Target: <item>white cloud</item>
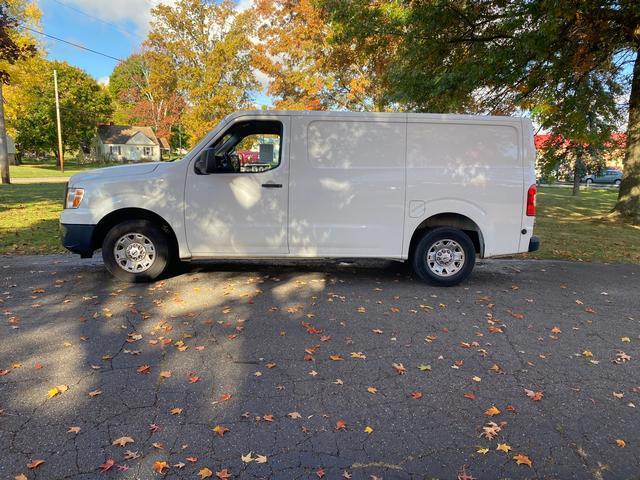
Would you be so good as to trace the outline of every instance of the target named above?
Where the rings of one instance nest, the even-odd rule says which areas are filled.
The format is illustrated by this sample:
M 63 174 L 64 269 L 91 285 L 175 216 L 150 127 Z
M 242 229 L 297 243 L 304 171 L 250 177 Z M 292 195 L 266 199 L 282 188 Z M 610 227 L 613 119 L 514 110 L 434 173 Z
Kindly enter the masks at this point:
M 133 23 L 136 31 L 130 32 L 130 36 L 135 36 L 144 38 L 148 32 L 150 27 L 149 23 L 151 19 L 151 9 L 155 6 L 161 4 L 171 5 L 175 4 L 177 0 L 66 0 L 66 2 L 73 5 L 89 14 L 93 15 L 105 21 L 113 23 L 122 27 L 122 30 L 126 31 L 127 22 Z M 254 0 L 237 0 L 237 11 L 244 11 L 254 6 Z
M 130 35 L 144 38 L 149 30 L 149 23 L 151 19 L 151 9 L 158 4 L 173 4 L 176 0 L 66 0 L 66 2 L 77 7 L 85 12 L 108 22 L 121 26 L 121 30 L 125 33 L 131 22 L 135 26 L 135 31 L 130 31 Z

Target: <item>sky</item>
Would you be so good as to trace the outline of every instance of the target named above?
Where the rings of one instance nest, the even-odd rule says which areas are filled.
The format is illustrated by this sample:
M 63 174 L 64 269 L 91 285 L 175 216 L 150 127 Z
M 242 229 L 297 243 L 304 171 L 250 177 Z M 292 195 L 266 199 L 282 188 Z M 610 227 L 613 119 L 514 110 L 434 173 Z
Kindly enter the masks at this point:
M 123 59 L 140 50 L 141 44 L 149 30 L 150 12 L 154 5 L 159 3 L 172 4 L 172 0 L 36 0 L 42 12 L 42 29 L 45 33 L 117 58 Z M 86 71 L 100 82 L 106 84 L 117 61 L 47 38 L 43 38 L 50 60 L 63 60 Z M 262 92 L 255 92 L 255 102 L 259 105 L 271 103 L 269 98 Z M 237 0 L 239 10 L 251 6 L 252 0 Z M 258 78 L 265 87 L 266 81 L 263 75 L 258 75 Z

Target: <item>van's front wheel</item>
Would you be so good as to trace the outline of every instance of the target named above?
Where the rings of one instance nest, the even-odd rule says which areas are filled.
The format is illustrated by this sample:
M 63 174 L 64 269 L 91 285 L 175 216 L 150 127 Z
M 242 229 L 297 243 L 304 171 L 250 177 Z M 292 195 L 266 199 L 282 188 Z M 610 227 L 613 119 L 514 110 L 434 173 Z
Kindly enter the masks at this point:
M 459 284 L 469 276 L 475 264 L 475 248 L 469 236 L 461 230 L 447 227 L 440 227 L 429 231 L 424 235 L 417 245 L 412 258 L 413 270 L 423 281 L 440 286 L 453 286 Z
M 102 247 L 102 255 L 105 266 L 112 275 L 120 280 L 128 282 L 146 282 L 154 280 L 164 272 L 169 262 L 169 241 L 166 234 L 157 226 L 148 220 L 127 220 L 111 228 L 105 236 Z

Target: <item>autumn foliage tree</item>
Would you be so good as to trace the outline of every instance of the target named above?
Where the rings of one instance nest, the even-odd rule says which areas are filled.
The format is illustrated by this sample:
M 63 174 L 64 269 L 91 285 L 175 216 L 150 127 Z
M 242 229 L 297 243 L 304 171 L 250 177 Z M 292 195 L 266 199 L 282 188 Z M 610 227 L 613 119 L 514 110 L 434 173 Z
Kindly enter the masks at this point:
M 169 137 L 173 126 L 178 123 L 185 107 L 184 99 L 177 90 L 177 79 L 167 59 L 152 52 L 144 51 L 141 53 L 132 55 L 116 66 L 110 77 L 109 90 L 115 102 L 114 120 L 118 123 L 151 126 L 158 137 Z
M 257 0 L 255 9 L 258 19 L 258 40 L 256 44 L 255 65 L 270 77 L 269 93 L 275 100 L 275 107 L 285 109 L 321 109 L 383 110 L 389 106 L 386 94 L 380 83 L 389 54 L 393 49 L 394 42 L 388 43 L 385 50 L 363 53 L 352 48 L 351 44 L 330 41 L 335 32 L 324 11 L 317 7 L 315 0 Z
M 640 49 L 640 3 L 632 0 L 564 2 L 506 0 L 502 2 L 478 0 L 463 2 L 371 2 L 367 0 L 320 0 L 338 33 L 337 41 L 354 44 L 357 50 L 367 52 L 383 44 L 382 39 L 390 37 L 398 38 L 399 46 L 385 73 L 391 99 L 416 110 L 467 112 L 510 113 L 519 109 L 530 111 L 541 124 L 577 145 L 585 144 L 600 146 L 609 139 L 623 112 L 618 100 L 628 93 L 628 141 L 624 177 L 615 211 L 627 221 L 640 222 Z
M 251 107 L 251 94 L 257 87 L 251 59 L 252 45 L 251 36 L 254 32 L 254 19 L 252 11 L 238 12 L 233 0 L 224 0 L 220 2 L 203 2 L 199 0 L 179 0 L 172 6 L 160 4 L 152 9 L 151 30 L 145 45 L 151 55 L 156 55 L 168 60 L 168 66 L 177 78 L 176 88 L 188 106 L 184 114 L 184 124 L 193 140 L 201 139 L 226 115 L 236 110 Z

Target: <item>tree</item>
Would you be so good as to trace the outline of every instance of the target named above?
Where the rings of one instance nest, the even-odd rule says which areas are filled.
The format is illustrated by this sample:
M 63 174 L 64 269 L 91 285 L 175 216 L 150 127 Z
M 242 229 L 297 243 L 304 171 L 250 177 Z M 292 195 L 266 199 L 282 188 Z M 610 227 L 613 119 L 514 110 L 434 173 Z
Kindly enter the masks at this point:
M 38 59 L 30 65 L 29 81 L 22 84 L 19 106 L 16 110 L 16 119 L 17 141 L 24 150 L 40 153 L 55 152 L 57 143 L 55 105 L 52 71 L 57 70 L 58 78 L 62 131 L 66 151 L 79 150 L 88 151 L 98 123 L 108 121 L 113 110 L 109 93 L 84 71 L 65 62 Z
M 177 91 L 177 79 L 166 57 L 150 52 L 144 52 L 132 55 L 116 66 L 110 77 L 109 90 L 114 100 L 115 105 L 114 120 L 119 123 L 145 125 L 151 126 L 158 137 L 167 137 L 171 134 L 172 126 L 178 122 L 185 107 L 184 99 Z
M 629 105 L 628 143 L 624 178 L 616 211 L 628 221 L 640 221 L 640 57 L 640 3 L 629 0 L 588 0 L 577 2 L 471 0 L 464 2 L 441 1 L 425 2 L 386 2 L 319 0 L 329 13 L 339 41 L 353 41 L 357 49 L 367 51 L 373 40 L 391 36 L 399 39 L 400 46 L 386 73 L 392 99 L 416 110 L 504 113 L 527 109 L 544 126 L 577 145 L 603 146 L 616 126 L 621 111 L 616 101 L 631 89 Z M 635 62 L 632 75 L 628 75 L 628 65 Z
M 19 19 L 37 18 L 37 9 L 28 9 L 23 3 L 14 1 L 0 4 L 0 181 L 4 184 L 10 183 L 6 132 L 4 108 L 3 84 L 9 84 L 10 74 L 9 67 L 36 54 L 36 47 L 30 37 L 20 34 L 18 30 L 19 24 Z
M 353 49 L 349 43 L 329 42 L 334 32 L 324 11 L 317 7 L 313 0 L 258 0 L 255 5 L 259 24 L 255 60 L 255 65 L 271 78 L 268 93 L 275 98 L 275 107 L 285 109 L 326 109 L 383 110 L 388 107 L 384 91 L 379 83 L 393 43 L 381 50 L 379 55 L 364 55 Z
M 183 95 L 188 107 L 184 115 L 183 122 L 193 140 L 201 138 L 226 115 L 238 109 L 247 108 L 252 105 L 250 94 L 257 86 L 252 67 L 251 57 L 252 43 L 250 37 L 253 27 L 253 15 L 251 11 L 237 12 L 233 0 L 217 2 L 197 0 L 177 0 L 173 6 L 160 4 L 152 9 L 151 31 L 145 44 L 150 53 L 169 60 L 169 69 L 177 78 L 177 90 Z

